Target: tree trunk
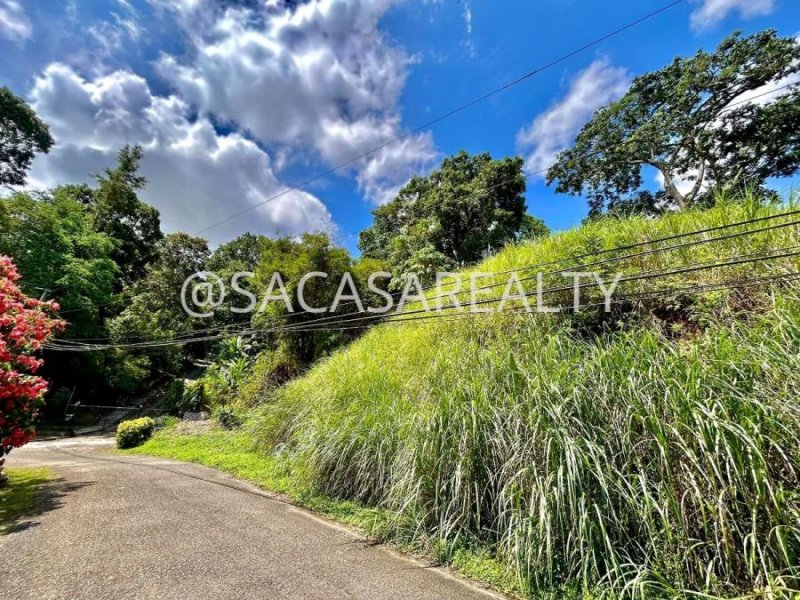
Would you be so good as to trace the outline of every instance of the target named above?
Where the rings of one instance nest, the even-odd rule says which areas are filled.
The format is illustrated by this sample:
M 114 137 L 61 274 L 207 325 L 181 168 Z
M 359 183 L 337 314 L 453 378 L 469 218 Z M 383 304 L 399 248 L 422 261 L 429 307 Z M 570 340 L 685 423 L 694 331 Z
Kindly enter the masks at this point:
M 668 169 L 663 167 L 658 167 L 663 177 L 666 190 L 668 194 L 678 205 L 682 209 L 686 207 L 686 197 L 678 190 Z

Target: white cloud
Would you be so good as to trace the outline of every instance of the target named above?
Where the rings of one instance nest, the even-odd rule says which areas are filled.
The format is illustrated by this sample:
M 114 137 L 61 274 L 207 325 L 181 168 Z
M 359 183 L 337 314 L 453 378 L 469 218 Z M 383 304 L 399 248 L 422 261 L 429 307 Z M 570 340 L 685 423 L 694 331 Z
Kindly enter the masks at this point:
M 126 44 L 139 42 L 143 32 L 136 14 L 132 13 L 124 15 L 112 11 L 110 20 L 101 21 L 88 27 L 87 32 L 95 41 L 102 54 L 107 56 L 125 48 Z
M 464 16 L 467 38 L 465 42 L 465 46 L 472 57 L 475 56 L 475 47 L 472 39 L 473 25 L 473 14 L 469 2 L 465 2 L 464 7 Z
M 46 187 L 67 182 L 88 181 L 91 174 L 113 165 L 116 152 L 124 144 L 141 144 L 145 152 L 142 172 L 150 181 L 141 198 L 160 209 L 165 229 L 194 233 L 237 212 L 254 207 L 271 196 L 286 189 L 275 177 L 269 156 L 254 143 L 237 133 L 220 135 L 206 117 L 192 119 L 190 107 L 176 96 L 154 95 L 145 79 L 127 71 L 117 71 L 88 81 L 68 66 L 56 63 L 49 66 L 37 79 L 31 93 L 32 103 L 37 112 L 50 126 L 57 143 L 50 154 L 36 158 L 31 174 L 31 187 Z M 285 195 L 253 210 L 248 217 L 233 220 L 204 234 L 213 243 L 224 241 L 244 231 L 292 235 L 306 231 L 335 230 L 330 214 L 320 201 L 308 193 L 292 190 Z
M 409 173 L 420 173 L 428 170 L 433 162 L 439 157 L 435 149 L 432 136 L 427 133 L 410 137 L 383 148 L 369 158 L 359 172 L 357 178 L 360 187 L 368 197 L 377 203 L 382 204 L 390 201 L 394 198 L 401 187 L 407 182 Z
M 28 17 L 18 0 L 0 0 L 0 37 L 5 37 L 9 39 L 18 41 L 28 39 L 32 33 L 32 26 Z
M 600 59 L 578 74 L 571 83 L 567 94 L 534 120 L 531 125 L 521 130 L 517 137 L 518 148 L 527 156 L 526 169 L 536 171 L 547 169 L 552 165 L 558 153 L 569 145 L 584 124 L 591 119 L 596 110 L 620 98 L 630 87 L 631 79 L 630 74 L 623 68 L 612 66 L 606 59 Z
M 691 24 L 694 29 L 703 29 L 713 26 L 733 12 L 738 12 L 742 18 L 749 18 L 768 15 L 772 13 L 775 7 L 775 0 L 703 0 L 703 4 L 691 13 Z
M 415 59 L 387 41 L 379 29 L 379 21 L 395 0 L 310 0 L 291 9 L 284 4 L 264 3 L 257 9 L 216 9 L 205 0 L 183 0 L 171 6 L 195 46 L 188 60 L 165 55 L 158 62 L 159 72 L 198 110 L 244 128 L 259 140 L 300 153 L 311 150 L 330 166 L 342 164 L 403 134 L 397 105 L 409 68 Z M 387 189 L 383 182 L 403 180 L 425 165 L 435 153 L 431 135 L 415 135 L 404 141 L 401 149 L 388 148 L 354 165 L 361 188 L 374 201 L 384 200 Z

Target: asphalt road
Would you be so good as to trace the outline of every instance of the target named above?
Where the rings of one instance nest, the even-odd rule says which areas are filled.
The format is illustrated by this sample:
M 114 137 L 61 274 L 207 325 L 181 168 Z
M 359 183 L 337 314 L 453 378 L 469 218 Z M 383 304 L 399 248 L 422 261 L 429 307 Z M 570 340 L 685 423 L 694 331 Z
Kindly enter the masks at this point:
M 222 473 L 201 466 L 153 458 L 113 455 L 107 439 L 76 442 L 38 442 L 11 453 L 7 466 L 47 466 L 59 476 L 43 490 L 37 510 L 8 535 L 0 537 L 0 598 L 70 599 L 97 598 L 310 598 L 409 598 L 485 598 L 494 596 L 443 571 L 407 558 L 383 546 L 370 545 L 353 532 L 323 520 Z

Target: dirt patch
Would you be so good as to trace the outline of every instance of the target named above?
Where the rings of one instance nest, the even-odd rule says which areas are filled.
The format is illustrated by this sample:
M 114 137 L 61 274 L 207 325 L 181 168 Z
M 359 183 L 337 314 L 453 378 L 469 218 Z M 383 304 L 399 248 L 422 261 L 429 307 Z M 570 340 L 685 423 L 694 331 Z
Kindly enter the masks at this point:
M 178 423 L 175 429 L 175 433 L 179 435 L 197 435 L 222 430 L 221 426 L 214 420 L 208 419 L 209 420 L 195 421 L 189 421 L 183 420 Z

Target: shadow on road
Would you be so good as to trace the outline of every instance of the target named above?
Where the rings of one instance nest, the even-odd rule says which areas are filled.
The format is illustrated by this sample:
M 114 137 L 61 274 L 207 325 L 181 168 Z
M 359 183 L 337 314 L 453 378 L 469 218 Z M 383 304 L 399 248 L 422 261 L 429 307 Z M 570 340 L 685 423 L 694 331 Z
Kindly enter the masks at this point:
M 0 536 L 22 531 L 39 525 L 37 518 L 46 513 L 60 508 L 63 504 L 63 498 L 72 492 L 94 484 L 94 482 L 67 482 L 61 479 L 52 479 L 38 483 L 34 505 L 14 515 L 0 529 Z

